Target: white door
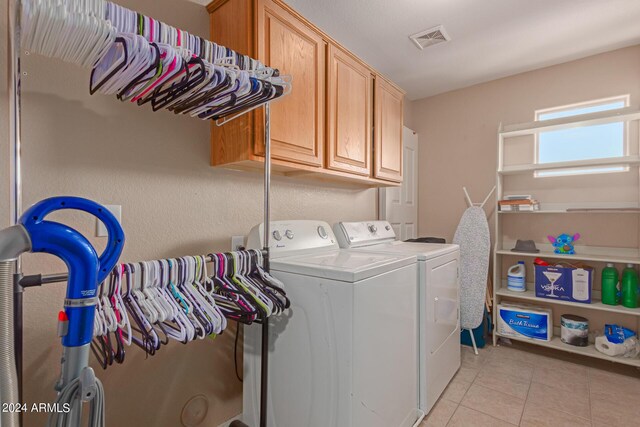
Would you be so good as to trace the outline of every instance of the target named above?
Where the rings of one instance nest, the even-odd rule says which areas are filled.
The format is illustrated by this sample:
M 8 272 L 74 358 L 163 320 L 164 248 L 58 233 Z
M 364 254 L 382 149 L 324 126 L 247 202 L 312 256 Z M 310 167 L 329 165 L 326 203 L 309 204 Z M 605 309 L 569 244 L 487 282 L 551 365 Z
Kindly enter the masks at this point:
M 418 173 L 417 169 L 418 153 L 418 135 L 413 131 L 407 127 L 403 127 L 403 181 L 401 187 L 392 187 L 380 189 L 380 219 L 386 220 L 390 222 L 400 240 L 405 240 L 417 237 L 418 205 L 417 201 L 418 193 Z

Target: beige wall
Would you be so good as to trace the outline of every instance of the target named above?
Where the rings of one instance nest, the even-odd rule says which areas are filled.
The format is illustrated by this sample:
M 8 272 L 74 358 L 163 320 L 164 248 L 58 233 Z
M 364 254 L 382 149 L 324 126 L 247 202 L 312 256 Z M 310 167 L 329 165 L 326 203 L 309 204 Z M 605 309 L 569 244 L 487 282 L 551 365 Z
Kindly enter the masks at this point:
M 419 157 L 419 234 L 452 238 L 460 217 L 466 206 L 462 188 L 466 185 L 474 201 L 481 201 L 494 184 L 497 159 L 497 132 L 500 122 L 507 124 L 534 121 L 534 110 L 630 93 L 632 106 L 637 106 L 640 101 L 640 46 L 634 46 L 454 91 L 412 102 L 410 124 L 419 135 L 420 150 Z M 555 189 L 564 190 L 553 194 L 559 200 L 546 200 L 556 202 L 563 201 L 562 196 L 571 198 L 575 191 L 585 187 L 585 182 L 606 182 L 598 196 L 602 201 L 626 197 L 632 182 L 636 189 L 635 196 L 637 200 L 637 172 L 626 174 L 597 175 L 590 178 L 555 178 L 551 181 L 537 180 L 538 190 L 543 193 Z M 511 181 L 513 191 L 530 189 L 532 178 Z M 493 230 L 494 203 L 488 203 L 487 211 L 490 216 L 490 225 Z M 631 244 L 638 244 L 636 231 Z M 530 238 L 539 238 L 540 231 Z M 631 144 L 637 144 L 637 137 Z M 627 242 L 618 246 L 627 246 Z
M 413 130 L 413 113 L 414 111 L 413 104 L 409 99 L 405 98 L 403 105 L 403 119 L 404 125 L 408 127 Z
M 630 93 L 630 105 L 637 107 L 640 100 L 640 46 L 635 46 L 490 82 L 416 101 L 411 106 L 412 123 L 419 134 L 419 234 L 451 239 L 466 205 L 462 187 L 466 185 L 474 202 L 480 202 L 495 184 L 497 157 L 497 131 L 500 123 L 510 124 L 534 121 L 534 110 Z M 603 247 L 640 248 L 638 215 L 615 214 L 599 215 L 576 214 L 572 215 L 542 215 L 538 216 L 506 215 L 502 218 L 503 249 L 510 249 L 515 239 L 532 239 L 538 243 L 548 243 L 546 235 L 580 232 L 582 236 L 578 244 Z M 517 175 L 505 177 L 504 194 L 532 194 L 543 203 L 592 202 L 639 202 L 638 169 L 631 167 L 630 172 L 571 177 L 535 178 L 531 175 Z M 591 330 L 602 330 L 604 323 L 618 323 L 636 330 L 640 326 L 632 316 L 596 313 L 589 310 L 572 308 L 571 313 L 589 317 Z M 510 143 L 505 153 L 505 164 L 531 163 L 534 152 L 533 138 L 521 138 Z M 638 126 L 629 125 L 630 154 L 638 153 Z M 593 285 L 594 296 L 599 297 L 601 263 L 588 263 L 596 269 Z M 495 198 L 485 206 L 494 240 Z M 506 269 L 521 259 L 515 256 L 502 257 L 502 277 L 506 277 Z M 559 325 L 559 317 L 564 311 L 554 306 L 555 325 Z M 527 276 L 531 282 L 533 275 L 531 263 L 527 262 Z M 624 266 L 618 263 L 617 267 L 620 271 Z
M 228 250 L 231 235 L 244 235 L 263 218 L 261 175 L 212 169 L 209 165 L 209 123 L 121 103 L 112 97 L 88 94 L 89 70 L 32 55 L 24 57 L 23 112 L 24 207 L 52 195 L 75 195 L 91 198 L 106 204 L 121 204 L 126 238 L 123 262 Z M 214 426 L 241 411 L 241 386 L 233 372 L 233 342 L 235 325 L 231 324 L 228 330 L 214 341 L 209 339 L 184 345 L 173 342 L 149 359 L 135 346 L 128 349 L 125 364 L 109 367 L 106 372 L 94 365 L 106 388 L 108 426 L 179 426 L 182 407 L 193 395 L 204 394 L 211 403 L 205 425 Z M 59 372 L 60 344 L 56 336 L 56 315 L 63 302 L 64 286 L 57 284 L 28 290 L 25 296 L 25 398 L 27 402 L 48 402 L 54 399 L 53 385 Z M 376 214 L 376 190 L 363 190 L 276 178 L 273 183 L 272 202 L 273 219 L 321 219 L 330 222 L 374 218 Z M 184 1 L 164 0 L 120 0 L 121 4 L 202 36 L 208 36 L 208 16 L 204 7 Z M 27 255 L 24 259 L 26 273 L 64 271 L 63 266 L 51 257 Z M 8 138 L 1 138 L 3 180 L 0 219 L 3 226 L 8 224 Z M 84 214 L 57 215 L 91 237 L 95 226 Z M 1 134 L 6 135 L 6 106 L 5 73 L 2 77 Z M 44 415 L 27 415 L 27 426 L 44 425 Z M 0 54 L 5 58 L 5 21 L 1 19 Z M 95 245 L 101 249 L 105 239 L 91 238 Z M 2 2 L 2 17 L 5 13 L 6 2 Z

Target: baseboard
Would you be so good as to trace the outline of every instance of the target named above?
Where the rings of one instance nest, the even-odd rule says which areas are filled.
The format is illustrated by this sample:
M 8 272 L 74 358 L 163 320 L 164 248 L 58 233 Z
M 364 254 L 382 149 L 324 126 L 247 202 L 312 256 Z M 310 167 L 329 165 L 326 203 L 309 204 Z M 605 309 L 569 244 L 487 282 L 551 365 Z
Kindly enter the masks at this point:
M 236 420 L 241 420 L 242 416 L 242 414 L 239 414 L 235 416 L 234 417 L 227 420 L 218 426 L 219 427 L 229 427 L 230 423 Z

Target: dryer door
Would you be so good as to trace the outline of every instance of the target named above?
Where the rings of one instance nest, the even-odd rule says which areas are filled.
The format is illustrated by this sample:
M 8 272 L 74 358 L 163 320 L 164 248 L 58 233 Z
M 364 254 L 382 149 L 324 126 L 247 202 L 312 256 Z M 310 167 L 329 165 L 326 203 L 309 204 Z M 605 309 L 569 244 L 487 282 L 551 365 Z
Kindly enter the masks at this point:
M 421 409 L 429 412 L 448 384 L 460 366 L 459 294 L 459 280 L 458 276 L 459 250 L 451 253 L 421 262 L 423 270 L 421 276 L 426 281 L 420 285 L 422 299 L 420 340 L 421 344 L 420 381 L 420 401 Z
M 435 353 L 451 335 L 459 330 L 459 290 L 458 269 L 459 251 L 446 255 L 426 260 L 426 311 L 428 350 L 430 354 Z

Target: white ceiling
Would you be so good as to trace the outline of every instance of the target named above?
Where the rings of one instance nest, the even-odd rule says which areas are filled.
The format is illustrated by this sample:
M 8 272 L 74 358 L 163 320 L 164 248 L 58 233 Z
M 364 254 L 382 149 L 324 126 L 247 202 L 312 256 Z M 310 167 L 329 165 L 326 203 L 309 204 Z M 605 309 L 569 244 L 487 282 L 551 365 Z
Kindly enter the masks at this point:
M 409 99 L 417 99 L 491 80 L 615 49 L 640 43 L 640 0 L 339 0 L 284 0 L 291 6 L 327 33 L 406 90 Z M 407 36 L 441 24 L 453 40 L 419 51 Z M 205 0 L 193 0 L 202 3 L 209 3 Z

